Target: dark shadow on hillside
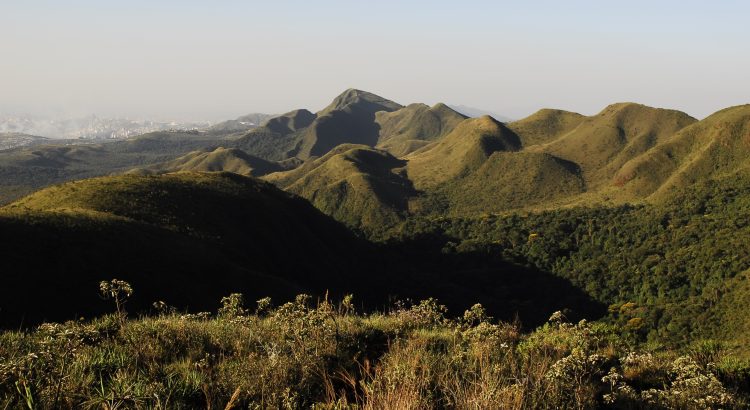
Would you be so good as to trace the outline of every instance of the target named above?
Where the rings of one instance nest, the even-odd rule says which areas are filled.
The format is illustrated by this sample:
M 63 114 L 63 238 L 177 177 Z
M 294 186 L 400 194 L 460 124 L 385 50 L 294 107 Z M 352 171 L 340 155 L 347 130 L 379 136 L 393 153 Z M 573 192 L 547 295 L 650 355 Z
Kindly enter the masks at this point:
M 269 295 L 278 303 L 293 299 L 299 292 L 321 297 L 328 293 L 334 300 L 353 292 L 359 305 L 367 309 L 384 309 L 392 299 L 419 299 L 434 297 L 448 306 L 452 314 L 459 315 L 473 304 L 482 303 L 491 315 L 503 320 L 519 319 L 528 329 L 542 323 L 556 310 L 569 309 L 568 318 L 599 318 L 605 308 L 566 281 L 551 274 L 502 260 L 502 250 L 492 248 L 460 249 L 450 244 L 456 240 L 437 234 L 379 246 L 356 237 L 341 224 L 324 215 L 301 198 L 292 197 L 268 184 L 233 174 L 212 175 L 211 181 L 239 189 L 235 194 L 207 185 L 169 183 L 173 179 L 159 180 L 120 177 L 131 182 L 129 190 L 114 194 L 121 199 L 106 206 L 112 216 L 104 217 L 97 213 L 38 212 L 26 211 L 0 218 L 0 327 L 12 327 L 93 316 L 112 311 L 111 303 L 98 298 L 98 282 L 115 278 L 130 281 L 136 292 L 128 303 L 130 313 L 147 312 L 154 301 L 163 301 L 184 311 L 217 311 L 221 297 L 236 292 L 243 293 L 249 303 Z M 141 196 L 161 193 L 149 200 L 153 208 L 132 205 L 129 195 Z M 111 195 L 115 191 L 98 187 Z
M 363 107 L 357 107 L 348 111 L 334 111 L 316 120 L 306 138 L 311 140 L 309 153 L 304 153 L 310 156 L 322 156 L 337 146 L 345 143 L 360 144 L 370 146 L 376 146 L 380 132 L 380 126 L 375 121 L 374 112 Z
M 377 182 L 372 184 L 373 193 L 384 203 L 402 212 L 407 212 L 410 198 L 414 197 L 418 193 L 414 187 L 413 182 L 406 177 L 405 172 L 398 170 L 403 170 L 406 165 L 407 161 L 382 152 L 367 150 L 359 150 L 357 160 L 357 165 L 360 171 L 367 176 Z
M 604 314 L 605 308 L 565 280 L 548 273 L 512 264 L 480 252 L 447 255 L 428 242 L 394 244 L 379 250 L 352 247 L 352 252 L 359 252 L 357 265 L 332 260 L 324 270 L 313 266 L 303 271 L 301 265 L 291 265 L 278 274 L 266 274 L 251 269 L 253 260 L 179 234 L 143 226 L 137 227 L 116 224 L 94 227 L 79 227 L 73 231 L 46 226 L 38 226 L 30 231 L 25 227 L 4 224 L 0 241 L 3 247 L 0 327 L 13 327 L 99 315 L 112 311 L 111 303 L 98 297 L 98 281 L 118 278 L 131 282 L 136 292 L 127 305 L 132 314 L 149 311 L 152 303 L 161 300 L 180 309 L 195 312 L 217 310 L 221 297 L 233 292 L 243 293 L 249 303 L 269 295 L 278 303 L 293 299 L 296 294 L 308 293 L 320 298 L 326 294 L 335 299 L 352 292 L 358 305 L 368 310 L 385 309 L 395 300 L 417 300 L 433 297 L 448 306 L 450 315 L 458 315 L 475 303 L 480 303 L 496 318 L 507 321 L 520 320 L 527 330 L 544 323 L 553 311 L 565 310 L 570 319 L 596 319 Z M 273 259 L 295 259 L 294 250 L 274 255 Z
M 282 135 L 286 135 L 307 127 L 312 124 L 317 117 L 318 116 L 305 109 L 299 109 L 268 120 L 263 126 L 264 127 L 273 132 Z
M 451 315 L 461 315 L 463 311 L 475 303 L 481 303 L 492 316 L 504 321 L 520 321 L 524 328 L 531 329 L 545 323 L 554 311 L 564 311 L 568 319 L 575 321 L 585 318 L 591 320 L 603 317 L 606 313 L 606 306 L 597 301 L 565 279 L 548 272 L 502 260 L 499 252 L 474 251 L 455 253 L 442 251 L 445 243 L 441 238 L 424 238 L 406 243 L 389 244 L 387 248 L 392 263 L 409 260 L 409 271 L 396 277 L 388 292 L 391 298 L 401 299 L 408 298 L 415 300 L 434 297 L 447 306 Z

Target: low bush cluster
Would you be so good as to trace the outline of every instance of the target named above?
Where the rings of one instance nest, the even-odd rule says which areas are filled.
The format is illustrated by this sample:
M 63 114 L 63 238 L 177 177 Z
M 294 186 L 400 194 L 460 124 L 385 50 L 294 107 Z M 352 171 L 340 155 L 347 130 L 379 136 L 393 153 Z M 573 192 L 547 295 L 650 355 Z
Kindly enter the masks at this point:
M 746 405 L 748 363 L 726 359 L 715 344 L 705 343 L 681 354 L 667 351 L 634 351 L 610 325 L 589 322 L 569 323 L 557 312 L 546 325 L 524 335 L 516 325 L 494 321 L 479 304 L 472 307 L 461 316 L 449 318 L 445 308 L 432 298 L 415 304 L 398 304 L 386 313 L 356 314 L 351 296 L 335 304 L 327 300 L 312 301 L 306 294 L 274 308 L 270 299 L 259 300 L 255 308 L 245 306 L 242 295 L 234 294 L 224 298 L 218 313 L 182 314 L 158 301 L 155 315 L 124 319 L 124 311 L 92 320 L 42 325 L 32 330 L 0 332 L 0 408 L 211 408 L 421 409 L 426 408 L 476 409 L 615 408 L 742 408 Z M 122 310 L 124 299 L 116 307 Z

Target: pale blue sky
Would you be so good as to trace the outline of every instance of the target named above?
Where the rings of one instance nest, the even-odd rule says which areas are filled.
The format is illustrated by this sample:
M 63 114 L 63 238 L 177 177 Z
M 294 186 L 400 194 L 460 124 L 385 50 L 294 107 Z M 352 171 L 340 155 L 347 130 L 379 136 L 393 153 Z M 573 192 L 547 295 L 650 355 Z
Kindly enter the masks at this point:
M 539 1 L 517 2 L 487 1 L 154 1 L 68 1 L 0 0 L 0 112 L 20 111 L 35 112 L 58 111 L 183 119 L 214 119 L 234 117 L 249 112 L 282 112 L 297 108 L 320 109 L 346 87 L 362 88 L 404 104 L 414 102 L 462 104 L 520 118 L 546 106 L 593 114 L 612 102 L 634 101 L 656 106 L 680 109 L 700 118 L 727 106 L 750 102 L 750 1 Z

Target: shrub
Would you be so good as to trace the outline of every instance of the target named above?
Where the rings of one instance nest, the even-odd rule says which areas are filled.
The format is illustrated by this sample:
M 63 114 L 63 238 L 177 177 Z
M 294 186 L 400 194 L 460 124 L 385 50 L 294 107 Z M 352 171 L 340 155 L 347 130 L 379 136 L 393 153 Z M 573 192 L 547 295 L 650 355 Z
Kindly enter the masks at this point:
M 561 315 L 534 331 L 524 335 L 516 325 L 495 322 L 476 304 L 457 319 L 447 318 L 445 308 L 432 298 L 405 308 L 403 304 L 389 313 L 353 314 L 350 301 L 336 306 L 325 298 L 314 305 L 306 294 L 273 309 L 269 299 L 261 299 L 255 313 L 248 313 L 241 296 L 235 293 L 223 299 L 217 315 L 161 313 L 157 316 L 126 320 L 118 313 L 87 321 L 47 324 L 26 332 L 0 332 L 0 408 L 61 408 L 84 407 L 127 408 L 308 408 L 328 409 L 423 408 L 458 408 L 548 409 L 559 408 L 741 408 L 746 404 L 734 392 L 746 383 L 749 366 L 725 356 L 717 363 L 695 352 L 715 351 L 704 345 L 680 356 L 669 352 L 658 354 L 628 350 L 616 342 L 617 332 L 610 326 L 582 321 L 576 324 L 566 323 Z

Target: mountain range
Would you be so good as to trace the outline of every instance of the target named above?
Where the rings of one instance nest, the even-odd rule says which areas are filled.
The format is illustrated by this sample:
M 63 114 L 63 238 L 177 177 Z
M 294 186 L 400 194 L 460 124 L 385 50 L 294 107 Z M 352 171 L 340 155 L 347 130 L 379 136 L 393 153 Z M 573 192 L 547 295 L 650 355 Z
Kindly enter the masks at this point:
M 206 131 L 150 133 L 130 140 L 73 147 L 48 144 L 16 148 L 0 153 L 0 201 L 8 202 L 45 185 L 86 177 L 121 173 L 156 174 L 183 171 L 226 171 L 263 178 L 305 198 L 325 213 L 354 228 L 372 230 L 418 214 L 467 215 L 550 209 L 565 206 L 611 205 L 658 201 L 672 190 L 703 180 L 727 177 L 746 171 L 748 105 L 728 108 L 699 121 L 682 112 L 629 103 L 611 104 L 592 117 L 556 109 L 543 109 L 522 120 L 504 123 L 489 116 L 470 118 L 441 103 L 430 106 L 416 103 L 405 106 L 365 91 L 350 89 L 337 96 L 328 106 L 315 113 L 302 108 L 277 116 L 252 114 L 222 123 Z
M 84 295 L 97 281 L 113 276 L 126 278 L 145 291 L 133 303 L 144 309 L 161 294 L 182 309 L 210 309 L 221 295 L 236 289 L 251 297 L 273 296 L 287 299 L 298 292 L 363 295 L 362 304 L 375 308 L 394 298 L 435 296 L 455 307 L 480 301 L 498 316 L 533 325 L 543 322 L 553 309 L 569 308 L 571 317 L 630 320 L 611 307 L 634 302 L 639 319 L 653 328 L 637 337 L 685 344 L 694 337 L 719 334 L 729 340 L 743 340 L 748 324 L 727 313 L 732 309 L 715 295 L 744 304 L 750 297 L 741 279 L 749 271 L 750 205 L 746 191 L 750 177 L 750 105 L 726 108 L 700 121 L 684 113 L 632 103 L 615 103 L 592 116 L 546 108 L 518 121 L 503 122 L 488 115 L 469 117 L 444 104 L 400 104 L 362 90 L 347 89 L 319 112 L 299 109 L 277 116 L 250 115 L 202 131 L 156 132 L 121 141 L 73 146 L 44 141 L 0 152 L 0 244 L 3 250 L 0 322 L 17 327 L 20 318 L 29 323 L 98 312 Z M 689 324 L 686 314 L 698 305 L 705 321 Z M 26 290 L 31 284 L 45 303 L 37 306 Z M 66 306 L 49 314 L 48 306 Z
M 379 212 L 385 219 L 434 211 L 453 215 L 547 209 L 563 206 L 634 203 L 659 200 L 661 193 L 673 187 L 741 172 L 744 157 L 739 153 L 745 148 L 746 106 L 723 110 L 701 121 L 679 111 L 655 108 L 633 103 L 611 104 L 593 117 L 551 108 L 541 110 L 524 119 L 503 124 L 489 116 L 468 118 L 443 104 L 432 106 L 413 104 L 403 107 L 363 91 L 347 90 L 317 115 L 307 112 L 306 120 L 285 131 L 267 126 L 256 129 L 239 139 L 236 146 L 267 160 L 294 160 L 310 162 L 292 171 L 265 177 L 310 200 L 323 211 L 354 227 L 371 227 L 382 223 L 371 215 Z M 341 144 L 360 144 L 357 156 L 341 156 Z M 716 134 L 726 131 L 720 143 L 710 136 L 710 129 Z M 706 147 L 695 141 L 697 135 L 705 136 Z M 707 155 L 702 165 L 693 156 Z M 365 150 L 371 151 L 366 161 L 361 159 Z M 721 158 L 718 165 L 711 162 L 714 157 Z M 320 121 L 330 125 L 321 128 Z

